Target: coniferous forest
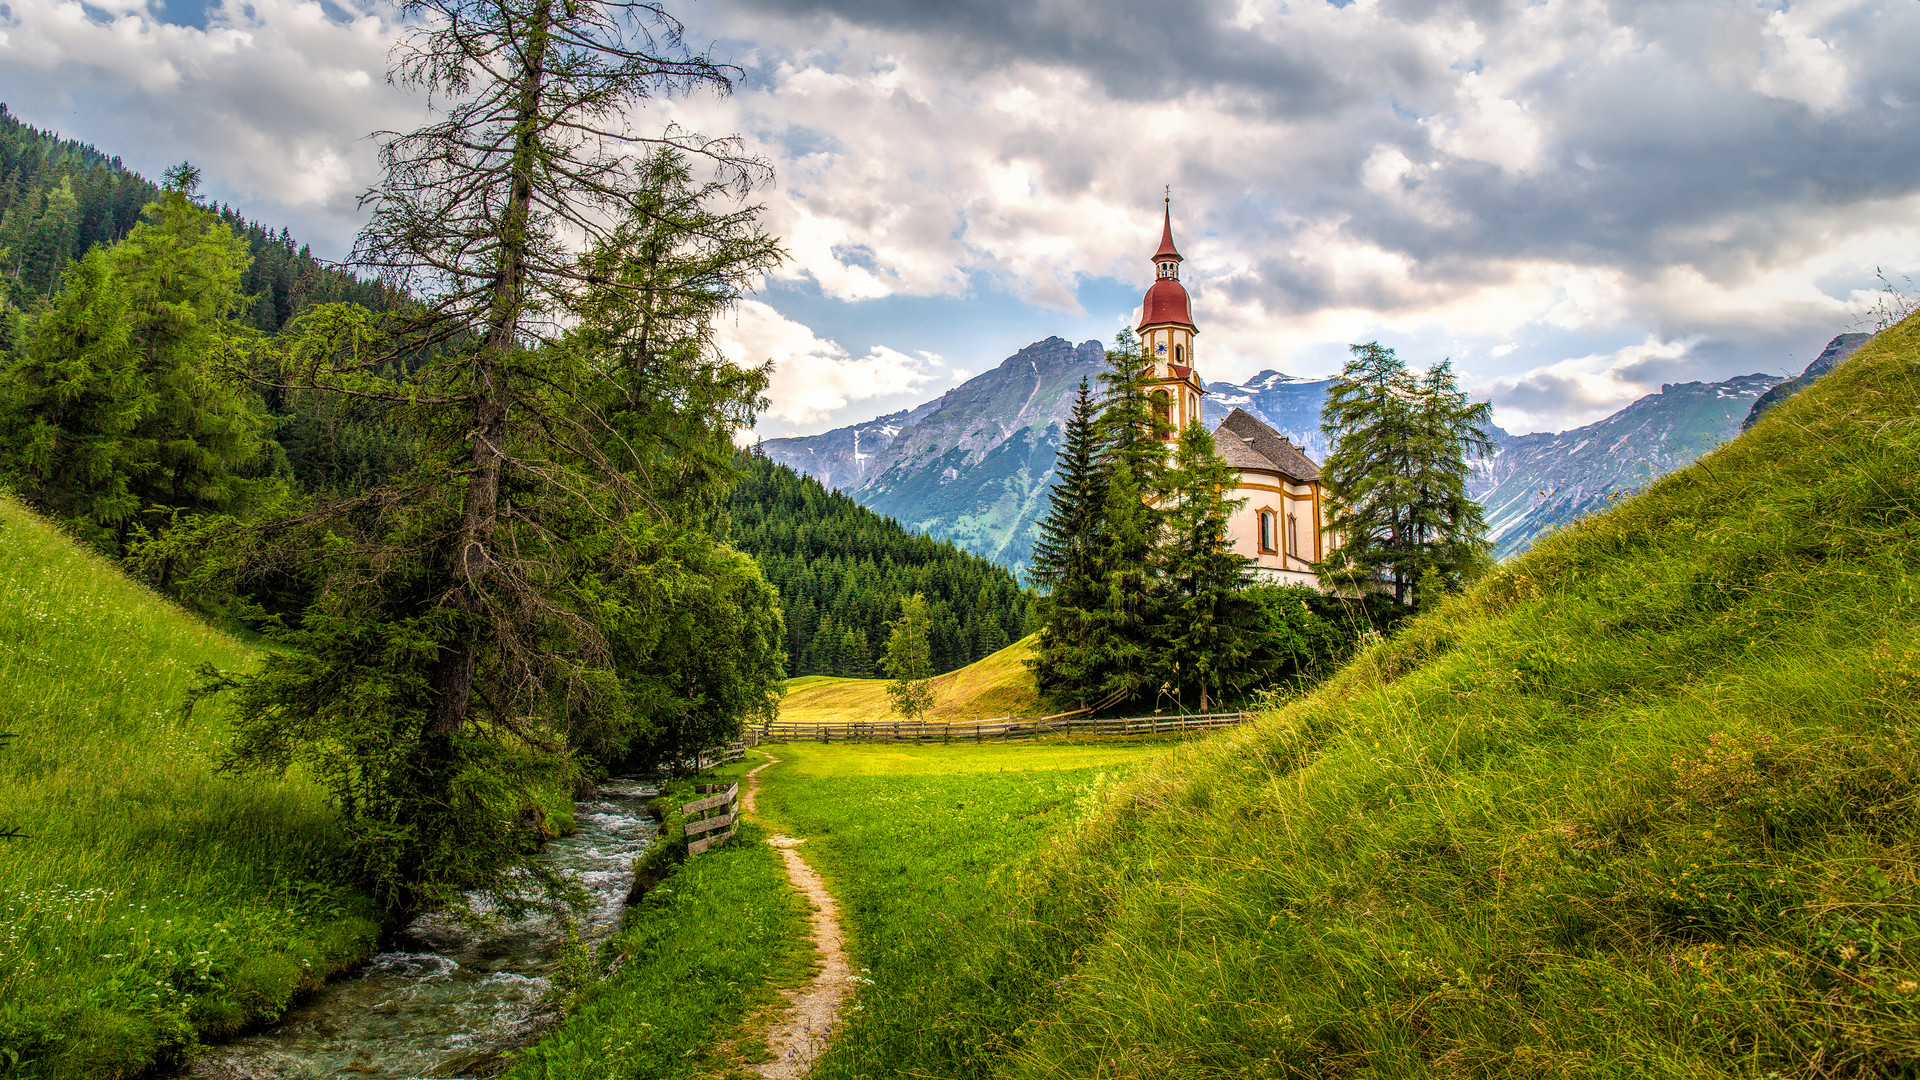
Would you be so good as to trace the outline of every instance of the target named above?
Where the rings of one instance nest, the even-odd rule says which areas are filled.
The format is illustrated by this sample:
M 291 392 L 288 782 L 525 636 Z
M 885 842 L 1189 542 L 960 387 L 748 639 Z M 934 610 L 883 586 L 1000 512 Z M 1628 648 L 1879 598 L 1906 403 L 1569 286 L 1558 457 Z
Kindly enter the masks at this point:
M 789 674 L 877 677 L 886 641 L 886 623 L 899 614 L 901 599 L 919 593 L 926 597 L 931 618 L 930 643 L 935 673 L 953 670 L 1001 649 L 1026 634 L 1030 599 L 1007 570 L 951 544 L 916 534 L 808 477 L 756 455 L 741 455 L 743 478 L 735 487 L 730 509 L 734 542 L 758 561 L 764 574 L 779 591 L 785 614 Z
M 139 222 L 142 208 L 159 197 L 161 188 L 94 147 L 21 123 L 0 104 L 0 248 L 5 250 L 0 266 L 7 274 L 7 298 L 18 307 L 56 294 L 64 268 L 93 247 L 122 240 Z M 302 310 L 315 304 L 346 300 L 377 308 L 386 301 L 381 287 L 326 265 L 282 228 L 278 232 L 260 223 L 248 221 L 229 206 L 208 207 L 244 241 L 251 261 L 238 284 L 247 299 L 237 315 L 239 322 L 265 332 L 277 332 Z

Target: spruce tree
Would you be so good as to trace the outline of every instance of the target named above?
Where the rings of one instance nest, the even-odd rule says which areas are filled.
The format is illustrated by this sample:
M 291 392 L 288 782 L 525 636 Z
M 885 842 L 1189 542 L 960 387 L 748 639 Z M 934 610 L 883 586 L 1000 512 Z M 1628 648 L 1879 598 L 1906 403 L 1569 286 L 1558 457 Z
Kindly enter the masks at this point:
M 1098 675 L 1089 653 L 1090 621 L 1103 599 L 1099 576 L 1099 556 L 1104 546 L 1105 484 L 1101 468 L 1101 438 L 1088 380 L 1083 378 L 1063 435 L 1048 514 L 1039 525 L 1040 537 L 1035 545 L 1030 577 L 1045 593 L 1041 601 L 1043 623 L 1036 657 L 1029 662 L 1042 695 L 1084 705 Z
M 1095 555 L 1096 603 L 1088 620 L 1086 663 L 1090 687 L 1086 695 L 1101 707 L 1147 698 L 1153 689 L 1154 653 L 1162 615 L 1157 602 L 1155 550 L 1161 539 L 1167 448 L 1162 439 L 1168 427 L 1154 415 L 1147 392 L 1149 360 L 1134 334 L 1122 330 L 1108 354 L 1100 377 L 1105 391 L 1097 426 L 1101 440 L 1100 470 L 1104 479 L 1103 526 Z
M 1154 653 L 1159 665 L 1157 679 L 1178 690 L 1181 702 L 1205 711 L 1256 674 L 1253 651 L 1262 630 L 1262 610 L 1244 591 L 1250 583 L 1252 560 L 1233 552 L 1226 535 L 1230 517 L 1245 501 L 1225 498 L 1237 483 L 1237 471 L 1218 456 L 1214 438 L 1196 421 L 1182 430 L 1173 465 L 1167 476 L 1164 540 L 1157 550 L 1160 619 L 1163 646 Z

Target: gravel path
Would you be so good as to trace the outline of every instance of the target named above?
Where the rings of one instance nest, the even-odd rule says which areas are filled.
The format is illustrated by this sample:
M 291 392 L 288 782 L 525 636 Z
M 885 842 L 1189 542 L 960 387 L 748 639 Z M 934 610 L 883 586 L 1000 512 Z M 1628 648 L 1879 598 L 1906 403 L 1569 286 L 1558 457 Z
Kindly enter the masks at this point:
M 806 1075 L 832 1038 L 851 984 L 851 971 L 843 946 L 843 935 L 834 901 L 816 872 L 796 849 L 806 841 L 777 835 L 767 841 L 781 851 L 789 881 L 813 903 L 812 939 L 823 963 L 809 986 L 782 992 L 788 999 L 788 1007 L 774 1019 L 765 1036 L 772 1059 L 751 1067 L 765 1080 L 795 1080 Z M 745 813 L 756 813 L 759 772 L 782 760 L 756 749 L 753 752 L 769 759 L 749 772 L 742 804 Z

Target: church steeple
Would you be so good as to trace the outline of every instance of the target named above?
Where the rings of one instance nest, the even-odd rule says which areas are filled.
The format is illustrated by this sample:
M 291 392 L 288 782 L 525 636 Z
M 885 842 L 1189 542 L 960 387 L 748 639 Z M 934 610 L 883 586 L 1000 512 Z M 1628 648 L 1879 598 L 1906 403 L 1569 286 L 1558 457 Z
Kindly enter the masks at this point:
M 1179 278 L 1180 256 L 1171 234 L 1170 195 L 1163 210 L 1163 236 L 1152 260 L 1156 268 L 1156 278 L 1144 294 L 1138 333 L 1151 368 L 1149 378 L 1155 408 L 1175 430 L 1199 419 L 1199 401 L 1206 391 L 1193 365 L 1193 338 L 1199 332 L 1192 318 L 1190 299 Z

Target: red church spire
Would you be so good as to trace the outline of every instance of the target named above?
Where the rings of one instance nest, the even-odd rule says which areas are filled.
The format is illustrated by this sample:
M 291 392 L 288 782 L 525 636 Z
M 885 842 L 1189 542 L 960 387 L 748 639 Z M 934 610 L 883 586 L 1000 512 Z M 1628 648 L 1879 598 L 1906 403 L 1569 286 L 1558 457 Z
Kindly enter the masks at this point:
M 1163 220 L 1163 236 L 1158 250 L 1152 259 L 1156 267 L 1156 278 L 1143 299 L 1140 330 L 1155 324 L 1170 323 L 1194 330 L 1188 294 L 1179 281 L 1179 265 L 1183 258 L 1176 249 L 1171 232 L 1170 197 Z
M 1158 250 L 1151 259 L 1156 263 L 1168 259 L 1179 261 L 1183 258 L 1176 249 L 1171 232 L 1170 209 L 1170 196 L 1166 202 L 1165 216 L 1163 223 L 1163 236 Z

